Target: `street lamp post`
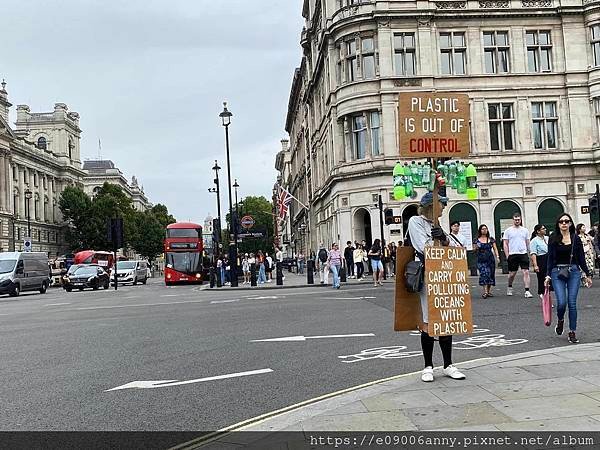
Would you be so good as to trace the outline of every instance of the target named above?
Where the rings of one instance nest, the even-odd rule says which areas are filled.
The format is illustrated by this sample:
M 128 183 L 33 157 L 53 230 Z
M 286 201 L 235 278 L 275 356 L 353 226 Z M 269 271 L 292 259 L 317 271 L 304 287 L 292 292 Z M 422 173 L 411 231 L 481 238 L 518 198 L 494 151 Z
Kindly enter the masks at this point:
M 234 216 L 232 196 L 231 170 L 230 159 L 229 136 L 228 128 L 231 122 L 232 113 L 227 108 L 227 103 L 223 102 L 224 108 L 219 116 L 222 120 L 222 124 L 225 129 L 227 163 L 228 177 L 228 185 L 229 207 L 230 219 L 229 223 L 230 227 L 230 234 L 229 257 L 231 280 L 231 287 L 238 287 L 237 270 L 237 232 L 236 219 Z M 231 242 L 231 235 L 233 235 L 233 242 Z
M 28 187 L 25 191 L 25 197 L 26 201 L 25 203 L 26 211 L 26 215 L 28 227 L 28 238 L 32 239 L 31 238 L 31 232 L 30 211 L 30 201 L 32 197 L 32 192 Z
M 221 230 L 220 231 L 221 223 L 221 218 L 220 195 L 219 170 L 222 168 L 218 164 L 217 160 L 215 160 L 215 164 L 213 168 L 212 168 L 215 172 L 215 176 L 214 183 L 217 187 L 209 188 L 208 191 L 212 193 L 216 193 L 217 201 L 217 220 L 219 228 L 215 234 L 217 237 L 215 244 L 214 242 L 215 247 L 213 250 L 213 256 L 216 258 L 215 252 L 219 252 L 219 245 Z
M 239 220 L 238 198 L 238 188 L 240 187 L 237 181 L 237 179 L 235 179 L 233 187 L 234 187 L 235 191 L 235 203 L 236 215 L 236 219 Z

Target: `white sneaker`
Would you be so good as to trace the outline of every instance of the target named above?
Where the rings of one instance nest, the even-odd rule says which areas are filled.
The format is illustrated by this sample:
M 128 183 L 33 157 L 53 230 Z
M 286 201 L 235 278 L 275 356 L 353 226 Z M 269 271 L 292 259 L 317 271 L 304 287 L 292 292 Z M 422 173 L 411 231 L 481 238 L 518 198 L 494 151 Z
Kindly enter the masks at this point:
M 505 295 L 510 296 L 514 295 L 513 294 L 513 288 L 511 287 L 507 287 L 507 294 Z
M 525 298 L 532 298 L 533 296 L 531 292 L 529 291 L 525 291 Z
M 443 370 L 443 374 L 453 379 L 460 380 L 464 379 L 466 378 L 464 374 L 459 371 L 455 366 L 451 365 L 444 369 Z
M 421 379 L 424 382 L 433 382 L 434 380 L 433 372 L 433 368 L 429 366 L 425 368 L 424 368 L 422 372 Z

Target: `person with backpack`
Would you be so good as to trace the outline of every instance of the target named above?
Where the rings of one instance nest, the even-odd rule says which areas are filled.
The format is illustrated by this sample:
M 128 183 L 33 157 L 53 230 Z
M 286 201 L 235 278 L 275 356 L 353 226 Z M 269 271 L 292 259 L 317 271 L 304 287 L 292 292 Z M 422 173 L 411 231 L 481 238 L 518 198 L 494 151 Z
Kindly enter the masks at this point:
M 320 276 L 320 284 L 328 285 L 328 275 L 329 269 L 327 265 L 327 262 L 329 258 L 329 254 L 327 250 L 321 242 L 317 256 L 317 260 L 318 268 Z
M 421 199 L 417 215 L 410 218 L 408 225 L 407 241 L 414 249 L 418 259 L 424 263 L 424 257 L 425 247 L 433 244 L 435 240 L 441 241 L 443 246 L 449 246 L 449 239 L 440 226 L 434 226 L 433 196 L 431 192 L 427 192 Z M 421 331 L 421 344 L 425 366 L 420 377 L 423 382 L 434 382 L 433 369 L 433 354 L 435 338 L 428 334 L 428 309 L 427 280 L 423 280 L 421 288 L 419 292 L 422 314 L 423 329 Z M 452 344 L 453 336 L 440 336 L 438 339 L 444 362 L 443 374 L 453 379 L 461 380 L 467 378 L 452 363 Z M 440 196 L 440 215 L 448 201 L 447 197 Z

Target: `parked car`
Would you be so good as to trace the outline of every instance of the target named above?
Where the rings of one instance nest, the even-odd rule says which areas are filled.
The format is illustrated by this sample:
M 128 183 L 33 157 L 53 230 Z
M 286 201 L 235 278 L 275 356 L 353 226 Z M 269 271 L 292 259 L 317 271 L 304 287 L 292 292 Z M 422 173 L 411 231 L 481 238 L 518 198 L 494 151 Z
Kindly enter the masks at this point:
M 44 294 L 50 284 L 48 262 L 47 254 L 40 252 L 4 252 L 0 254 L 0 294 L 8 294 L 11 296 L 19 296 L 21 292 L 28 291 L 38 291 Z
M 148 265 L 146 261 L 132 261 L 117 261 L 117 278 L 119 283 L 131 283 L 135 285 L 139 282 L 143 284 L 146 284 L 148 277 Z M 114 283 L 114 273 L 111 272 L 111 282 Z
M 109 275 L 101 266 L 94 264 L 81 264 L 71 266 L 67 274 L 63 279 L 63 287 L 67 292 L 71 292 L 74 289 L 82 290 L 86 288 L 91 288 L 96 290 L 102 287 L 107 290 L 110 286 Z

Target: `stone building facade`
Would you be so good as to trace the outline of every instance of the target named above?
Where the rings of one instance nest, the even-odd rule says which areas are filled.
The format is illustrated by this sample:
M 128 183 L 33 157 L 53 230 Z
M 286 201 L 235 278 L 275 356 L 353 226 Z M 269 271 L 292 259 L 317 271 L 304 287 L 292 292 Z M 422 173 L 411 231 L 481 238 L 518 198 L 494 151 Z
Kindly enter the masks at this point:
M 52 112 L 42 113 L 32 113 L 27 105 L 17 105 L 17 120 L 14 128 L 8 125 L 10 104 L 4 81 L 0 90 L 0 251 L 18 251 L 22 249 L 24 239 L 29 233 L 30 226 L 33 250 L 48 252 L 50 256 L 56 256 L 66 251 L 62 237 L 62 219 L 58 206 L 59 195 L 66 186 L 73 185 L 81 186 L 83 174 L 80 161 L 80 142 L 79 113 L 70 112 L 64 103 L 56 103 Z
M 290 218 L 291 234 L 298 234 L 304 225 L 309 237 L 305 251 L 316 248 L 319 242 L 379 239 L 379 212 L 375 205 L 380 194 L 385 204 L 406 221 L 416 213 L 416 201 L 394 201 L 391 195 L 393 166 L 398 160 L 398 93 L 403 91 L 458 92 L 469 94 L 471 111 L 471 160 L 479 169 L 479 199 L 473 202 L 450 191 L 452 198 L 441 222 L 446 226 L 451 218 L 471 222 L 473 231 L 484 222 L 498 239 L 514 211 L 521 211 L 525 225 L 531 229 L 537 222 L 552 226 L 557 213 L 568 210 L 578 222 L 590 223 L 590 216 L 580 212 L 600 179 L 600 0 L 440 0 L 436 1 L 384 0 L 304 0 L 302 13 L 307 24 L 301 35 L 303 57 L 293 79 L 286 124 L 291 146 L 277 155 L 277 166 L 284 186 L 310 208 L 306 210 L 293 202 Z M 401 240 L 402 225 L 385 226 L 385 239 Z

